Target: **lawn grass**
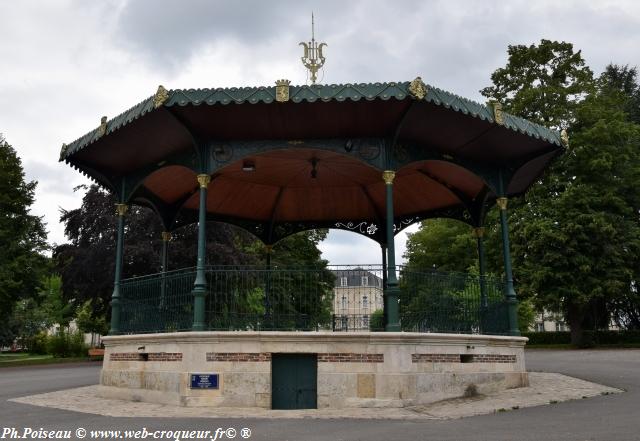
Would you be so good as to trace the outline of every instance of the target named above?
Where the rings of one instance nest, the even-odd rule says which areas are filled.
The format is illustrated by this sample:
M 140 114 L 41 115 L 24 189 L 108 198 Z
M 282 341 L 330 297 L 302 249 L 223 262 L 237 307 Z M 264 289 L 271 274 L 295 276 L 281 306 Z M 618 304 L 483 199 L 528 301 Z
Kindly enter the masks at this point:
M 16 352 L 14 353 L 0 353 L 0 362 L 7 361 L 23 359 L 32 357 L 35 356 L 28 353 L 24 353 Z

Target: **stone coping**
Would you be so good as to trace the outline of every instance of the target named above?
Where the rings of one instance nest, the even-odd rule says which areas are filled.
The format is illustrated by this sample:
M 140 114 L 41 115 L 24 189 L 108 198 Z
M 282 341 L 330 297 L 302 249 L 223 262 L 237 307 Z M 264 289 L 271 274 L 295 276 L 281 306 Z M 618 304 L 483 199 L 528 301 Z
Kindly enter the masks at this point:
M 276 342 L 319 343 L 348 343 L 389 344 L 471 344 L 484 344 L 492 346 L 523 347 L 529 339 L 525 337 L 485 335 L 475 334 L 460 334 L 401 332 L 349 332 L 313 331 L 210 331 L 197 332 L 180 332 L 105 336 L 102 340 L 106 347 L 114 346 L 120 344 L 157 343 L 169 342 L 174 343 L 205 343 L 244 341 Z

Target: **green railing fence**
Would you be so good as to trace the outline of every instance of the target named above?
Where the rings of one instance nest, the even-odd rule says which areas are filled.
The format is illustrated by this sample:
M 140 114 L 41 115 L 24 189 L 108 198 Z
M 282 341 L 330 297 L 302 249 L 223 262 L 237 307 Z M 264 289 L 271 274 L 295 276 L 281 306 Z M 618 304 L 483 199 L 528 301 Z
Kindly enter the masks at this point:
M 330 266 L 320 268 L 292 268 L 244 266 L 210 266 L 206 268 L 207 289 L 206 304 L 206 321 L 208 330 L 268 330 L 383 331 L 383 268 L 378 265 Z M 400 314 L 402 329 L 406 331 L 505 334 L 508 328 L 502 281 L 487 277 L 483 279 L 476 275 L 418 271 L 398 265 L 397 272 L 400 288 Z M 193 297 L 191 293 L 196 273 L 194 267 L 169 272 L 122 280 L 120 290 L 122 298 L 121 329 L 125 334 L 182 331 L 190 330 L 193 318 Z

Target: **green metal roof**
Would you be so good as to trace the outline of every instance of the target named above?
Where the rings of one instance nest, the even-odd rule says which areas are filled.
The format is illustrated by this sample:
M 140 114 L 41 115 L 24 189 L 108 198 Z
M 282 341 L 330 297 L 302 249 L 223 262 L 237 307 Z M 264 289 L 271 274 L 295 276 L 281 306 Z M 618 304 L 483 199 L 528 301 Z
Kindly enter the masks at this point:
M 422 98 L 418 98 L 412 94 L 410 88 L 411 82 L 391 82 L 389 83 L 317 85 L 306 86 L 289 86 L 289 101 L 296 103 L 304 102 L 329 101 L 389 100 L 420 99 L 441 107 L 492 123 L 496 123 L 493 108 L 425 84 L 428 93 Z M 223 88 L 211 89 L 176 89 L 168 91 L 168 96 L 159 107 L 186 106 L 271 103 L 276 101 L 276 86 L 268 87 Z M 89 145 L 104 136 L 114 132 L 146 114 L 156 109 L 155 95 L 148 98 L 112 119 L 106 122 L 106 131 L 99 127 L 86 134 L 68 145 L 64 145 L 60 155 L 61 161 Z M 562 145 L 560 133 L 502 111 L 503 126 L 514 131 L 560 146 Z

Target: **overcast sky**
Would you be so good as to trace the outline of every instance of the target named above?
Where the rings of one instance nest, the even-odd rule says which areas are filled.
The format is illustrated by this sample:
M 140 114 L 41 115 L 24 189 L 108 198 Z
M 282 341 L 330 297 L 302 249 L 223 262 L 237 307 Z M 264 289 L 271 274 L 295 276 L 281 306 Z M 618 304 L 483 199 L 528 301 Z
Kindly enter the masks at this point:
M 478 90 L 489 85 L 491 72 L 505 64 L 508 44 L 534 44 L 542 38 L 572 42 L 597 74 L 610 62 L 640 66 L 640 1 L 501 1 L 279 1 L 171 1 L 149 0 L 127 1 L 20 1 L 0 0 L 0 131 L 19 153 L 29 180 L 38 180 L 37 201 L 32 210 L 46 219 L 50 243 L 64 243 L 63 227 L 59 222 L 59 207 L 70 209 L 79 206 L 81 195 L 73 193 L 73 187 L 86 182 L 79 173 L 57 162 L 61 143 L 69 143 L 99 125 L 101 115 L 114 116 L 154 93 L 159 83 L 168 88 L 188 88 L 273 85 L 276 79 L 287 78 L 297 85 L 306 83 L 299 42 L 310 38 L 310 13 L 315 11 L 317 39 L 327 43 L 323 83 L 405 81 L 421 76 L 426 83 L 483 102 Z M 336 264 L 380 262 L 380 250 L 374 242 L 355 234 L 333 231 L 322 247 L 325 258 Z M 403 254 L 405 235 L 398 236 L 397 259 Z

